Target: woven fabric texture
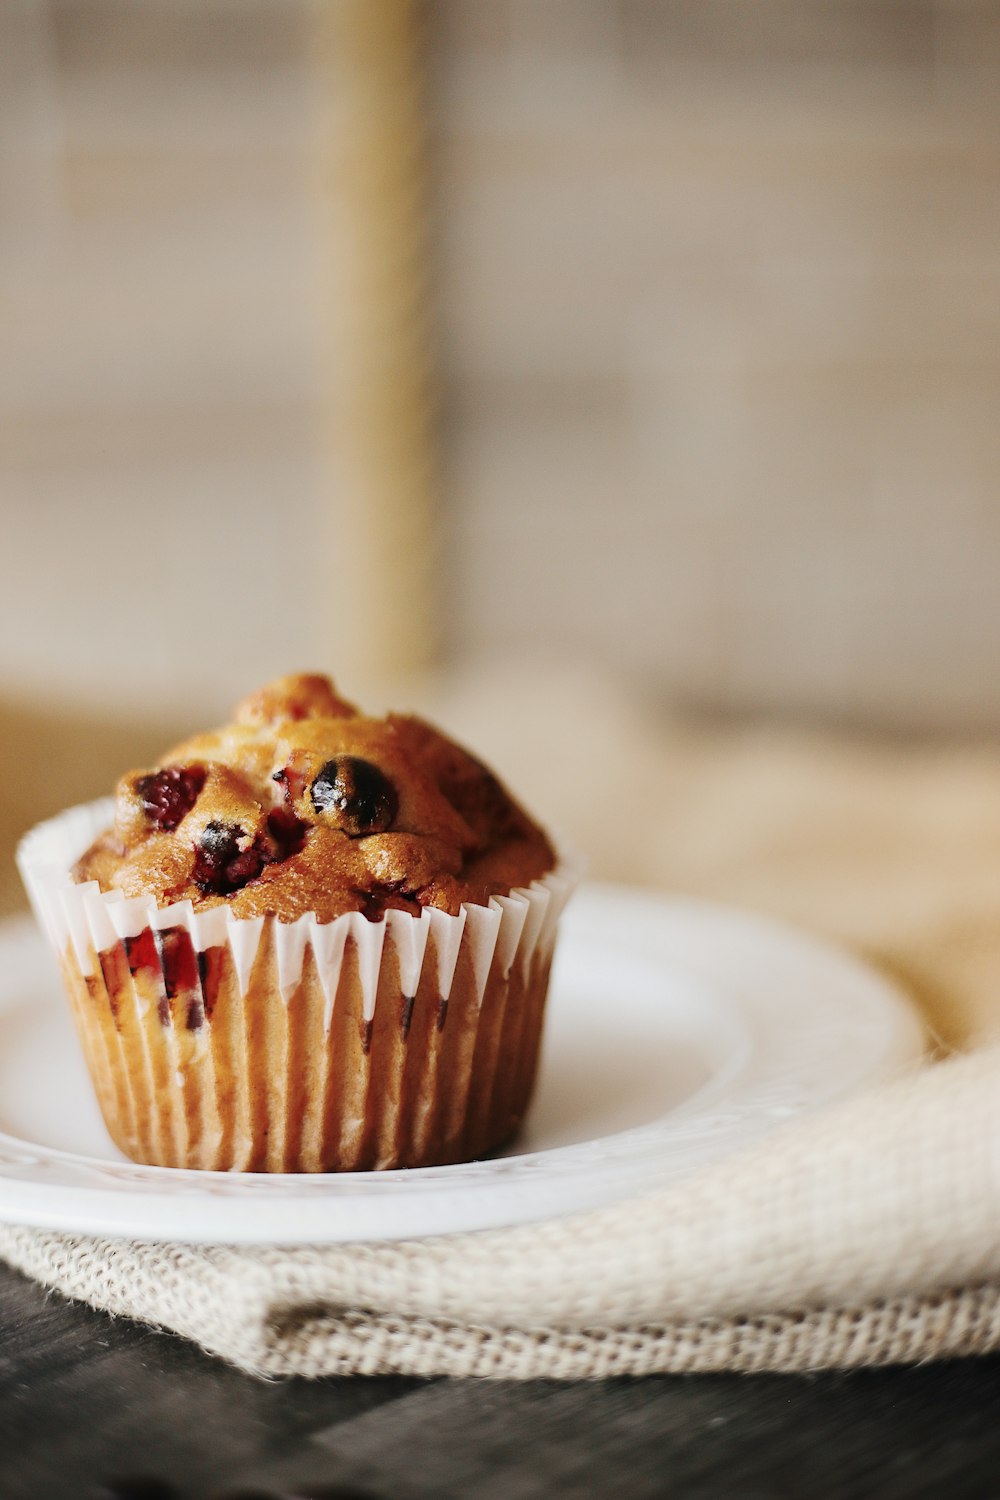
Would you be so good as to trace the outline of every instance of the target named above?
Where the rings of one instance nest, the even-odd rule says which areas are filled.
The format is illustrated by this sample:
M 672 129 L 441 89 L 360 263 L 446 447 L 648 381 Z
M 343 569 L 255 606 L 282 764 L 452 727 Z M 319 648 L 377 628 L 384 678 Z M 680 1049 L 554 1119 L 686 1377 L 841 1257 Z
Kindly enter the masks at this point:
M 590 1379 L 659 1373 L 758 1372 L 804 1372 L 826 1368 L 845 1369 L 983 1354 L 1000 1350 L 1000 1290 L 990 1286 L 935 1296 L 758 1317 L 570 1330 L 450 1321 L 316 1306 L 294 1300 L 283 1306 L 275 1288 L 270 1296 L 248 1295 L 240 1267 L 211 1276 L 213 1253 L 180 1249 L 163 1256 L 129 1244 L 3 1229 L 0 1249 L 9 1262 L 37 1279 L 97 1308 L 174 1329 L 249 1373 L 265 1377 L 405 1374 L 417 1376 L 472 1376 L 502 1379 Z

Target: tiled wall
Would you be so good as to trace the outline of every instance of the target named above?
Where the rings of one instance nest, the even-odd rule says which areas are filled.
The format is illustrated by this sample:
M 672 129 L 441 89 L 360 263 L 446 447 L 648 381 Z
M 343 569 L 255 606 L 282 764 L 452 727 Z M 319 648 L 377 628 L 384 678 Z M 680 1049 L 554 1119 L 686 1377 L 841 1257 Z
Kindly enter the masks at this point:
M 456 572 L 454 641 L 482 646 L 554 640 L 597 653 L 681 699 L 715 707 L 760 706 L 890 722 L 1000 722 L 1000 6 L 933 0 L 614 0 L 452 0 L 441 6 L 438 107 L 440 236 Z
M 319 493 L 315 412 L 319 381 L 309 192 L 314 144 L 307 85 L 305 7 L 275 0 L 2 0 L 0 22 L 0 498 L 3 507 L 4 583 L 0 601 L 0 689 L 146 708 L 220 706 L 220 681 L 244 683 L 308 654 L 324 631 L 313 519 Z
M 438 595 L 452 652 L 566 650 L 600 658 L 656 693 L 715 708 L 757 707 L 893 723 L 1000 725 L 1000 6 L 954 0 L 434 0 L 426 7 L 432 76 L 433 255 L 442 376 L 447 544 Z M 218 701 L 219 661 L 205 655 L 206 635 L 242 677 L 298 660 L 337 663 L 314 524 L 325 504 L 317 435 L 323 322 L 316 296 L 316 219 L 308 198 L 318 141 L 309 101 L 309 5 L 293 0 L 7 0 L 0 13 L 0 467 L 5 537 L 0 684 L 108 691 L 140 662 L 142 685 Z

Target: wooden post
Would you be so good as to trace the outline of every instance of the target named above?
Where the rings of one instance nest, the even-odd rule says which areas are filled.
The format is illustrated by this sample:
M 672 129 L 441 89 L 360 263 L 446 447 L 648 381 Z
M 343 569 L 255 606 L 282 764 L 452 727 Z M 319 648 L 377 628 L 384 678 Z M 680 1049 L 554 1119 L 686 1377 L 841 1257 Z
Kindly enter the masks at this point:
M 318 56 L 323 88 L 322 191 L 330 359 L 327 408 L 333 483 L 323 544 L 329 552 L 331 662 L 352 684 L 382 681 L 429 665 L 439 636 L 433 583 L 436 486 L 426 252 L 427 206 L 422 51 L 422 7 L 411 0 L 320 0 L 317 11 Z

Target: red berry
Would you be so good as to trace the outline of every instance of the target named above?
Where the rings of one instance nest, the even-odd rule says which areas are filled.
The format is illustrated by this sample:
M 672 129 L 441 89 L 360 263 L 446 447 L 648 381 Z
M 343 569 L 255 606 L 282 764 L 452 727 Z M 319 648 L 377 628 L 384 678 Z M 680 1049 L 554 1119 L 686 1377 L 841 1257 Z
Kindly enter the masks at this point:
M 309 826 L 298 818 L 290 808 L 279 806 L 271 811 L 267 818 L 267 830 L 274 847 L 268 862 L 279 862 L 301 851 Z
M 139 778 L 135 784 L 146 818 L 164 832 L 172 832 L 194 806 L 206 780 L 206 772 L 203 766 L 196 765 L 187 767 L 167 767 Z

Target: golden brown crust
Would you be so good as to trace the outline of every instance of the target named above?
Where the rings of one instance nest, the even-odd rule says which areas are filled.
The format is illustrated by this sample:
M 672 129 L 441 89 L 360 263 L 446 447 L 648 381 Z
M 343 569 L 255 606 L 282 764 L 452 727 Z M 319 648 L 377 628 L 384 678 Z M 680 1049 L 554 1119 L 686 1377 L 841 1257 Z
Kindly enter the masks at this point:
M 322 923 L 354 909 L 376 920 L 389 907 L 417 913 L 426 905 L 456 914 L 464 901 L 483 902 L 544 875 L 556 863 L 549 840 L 484 766 L 420 719 L 396 714 L 377 720 L 360 714 L 324 677 L 299 674 L 270 684 L 238 705 L 234 722 L 176 745 L 155 770 L 130 772 L 118 782 L 115 822 L 79 861 L 74 876 L 129 895 L 153 895 L 160 905 L 187 898 L 198 910 L 226 902 L 238 918 L 273 913 L 284 922 L 314 910 Z

